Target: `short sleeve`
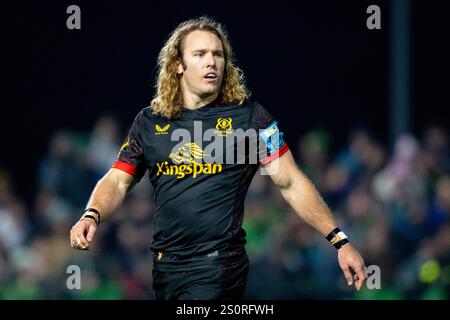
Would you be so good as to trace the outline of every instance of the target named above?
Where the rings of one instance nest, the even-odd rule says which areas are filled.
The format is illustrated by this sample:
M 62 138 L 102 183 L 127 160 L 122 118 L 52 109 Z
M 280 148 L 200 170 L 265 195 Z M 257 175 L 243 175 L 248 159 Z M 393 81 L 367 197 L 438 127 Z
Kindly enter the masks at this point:
M 143 151 L 141 131 L 142 125 L 143 111 L 141 111 L 136 117 L 126 138 L 122 146 L 117 155 L 117 159 L 111 168 L 116 168 L 136 177 L 139 181 L 143 176 L 147 168 Z
M 252 113 L 250 126 L 258 131 L 258 159 L 260 163 L 264 165 L 269 163 L 273 160 L 280 157 L 289 150 L 288 146 L 284 139 L 284 134 L 280 129 L 278 123 L 270 113 L 261 105 L 256 103 Z

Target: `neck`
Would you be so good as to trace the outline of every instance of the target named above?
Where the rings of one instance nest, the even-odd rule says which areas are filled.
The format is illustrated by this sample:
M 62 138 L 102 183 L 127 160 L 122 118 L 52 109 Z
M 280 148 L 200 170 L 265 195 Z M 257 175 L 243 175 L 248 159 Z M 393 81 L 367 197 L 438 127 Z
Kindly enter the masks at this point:
M 210 95 L 206 97 L 201 97 L 197 95 L 190 93 L 183 92 L 183 98 L 184 104 L 187 109 L 197 109 L 212 102 L 217 98 L 219 93 L 218 92 L 214 94 Z

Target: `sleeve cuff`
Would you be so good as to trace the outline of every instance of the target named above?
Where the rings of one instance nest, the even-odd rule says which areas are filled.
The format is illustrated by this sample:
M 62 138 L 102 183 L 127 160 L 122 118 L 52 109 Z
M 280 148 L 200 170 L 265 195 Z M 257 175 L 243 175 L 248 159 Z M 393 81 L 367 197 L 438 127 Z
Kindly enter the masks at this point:
M 133 176 L 136 176 L 137 174 L 137 167 L 121 161 L 117 161 L 113 164 L 112 168 L 115 168 L 123 171 Z
M 269 163 L 273 160 L 280 157 L 284 154 L 289 150 L 287 143 L 285 143 L 282 147 L 275 152 L 264 158 L 259 161 L 264 165 Z

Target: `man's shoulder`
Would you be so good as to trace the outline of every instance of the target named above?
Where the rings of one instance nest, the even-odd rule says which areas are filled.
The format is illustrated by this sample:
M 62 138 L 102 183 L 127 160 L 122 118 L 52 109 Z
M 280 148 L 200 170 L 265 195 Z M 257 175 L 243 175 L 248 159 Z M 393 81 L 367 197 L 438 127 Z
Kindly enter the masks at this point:
M 153 113 L 152 106 L 148 106 L 141 108 L 139 112 L 138 113 L 138 117 L 139 115 L 144 116 L 153 116 Z
M 248 107 L 253 110 L 264 110 L 265 108 L 263 104 L 258 101 L 252 100 L 247 100 L 249 101 L 245 101 L 242 105 L 246 107 Z
M 246 109 L 250 115 L 251 122 L 254 123 L 263 123 L 270 122 L 273 118 L 271 114 L 262 103 L 259 102 L 254 100 L 248 100 L 243 103 L 239 105 L 234 105 L 237 107 Z
M 252 100 L 246 100 L 241 104 L 240 105 L 240 106 L 245 107 L 254 107 L 260 104 L 256 101 Z
M 273 121 L 273 117 L 269 111 L 260 103 L 256 101 L 250 101 L 249 104 L 251 108 L 251 122 L 252 126 L 259 127 L 265 127 L 270 123 Z
M 160 120 L 164 117 L 155 113 L 152 106 L 148 106 L 144 107 L 137 113 L 136 118 L 137 120 L 141 120 L 145 118 L 146 120 L 150 120 L 155 121 Z
M 263 104 L 257 101 L 253 101 L 253 100 L 245 103 L 245 106 L 249 108 L 250 109 L 253 116 L 258 116 L 258 115 L 266 113 L 267 111 Z
M 230 104 L 227 106 L 238 108 L 236 109 L 244 108 L 248 110 L 249 112 L 253 113 L 254 110 L 257 109 L 261 108 L 262 106 L 261 104 L 255 101 L 251 100 L 247 100 L 240 104 Z

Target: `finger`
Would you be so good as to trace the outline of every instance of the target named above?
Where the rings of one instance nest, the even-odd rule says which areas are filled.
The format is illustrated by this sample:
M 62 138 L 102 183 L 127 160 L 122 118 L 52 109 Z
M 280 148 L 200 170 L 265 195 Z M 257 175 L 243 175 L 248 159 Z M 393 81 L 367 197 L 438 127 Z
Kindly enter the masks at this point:
M 92 224 L 90 224 L 88 228 L 88 232 L 86 238 L 88 242 L 92 242 L 93 238 L 94 238 L 94 235 L 96 231 L 96 227 Z
M 76 249 L 77 249 L 77 243 L 75 239 L 71 239 L 70 244 L 71 242 L 71 248 Z
M 353 280 L 352 275 L 349 268 L 347 267 L 343 268 L 342 268 L 345 278 L 346 279 L 349 286 L 351 286 L 353 284 Z
M 364 275 L 364 278 L 367 279 L 368 277 L 367 268 L 365 264 L 364 259 L 361 258 L 360 265 L 361 263 L 361 268 Z
M 78 241 L 77 242 L 77 249 L 80 250 L 89 250 L 89 245 L 84 245 L 80 242 L 82 241 L 80 240 Z M 76 238 L 79 239 L 79 237 Z
M 76 235 L 73 229 L 73 227 L 70 233 L 70 242 L 71 248 L 75 249 L 79 249 L 76 247 L 78 247 L 77 242 Z
M 76 239 L 77 243 L 77 247 L 84 249 L 88 248 L 89 244 L 84 235 L 85 234 L 77 234 Z
M 80 244 L 80 243 L 81 242 L 77 241 L 77 237 L 75 236 L 71 241 L 71 248 L 79 250 L 80 248 L 81 250 Z
M 360 277 L 359 279 L 358 274 L 355 274 L 354 277 L 354 281 L 355 287 L 359 292 L 360 286 Z
M 362 267 L 355 269 L 356 273 L 355 277 L 357 277 L 356 283 L 356 287 L 358 291 L 361 289 L 364 281 L 366 279 L 364 271 Z
M 74 248 L 74 243 L 73 232 L 73 228 L 72 228 L 69 235 L 70 246 L 73 248 Z

